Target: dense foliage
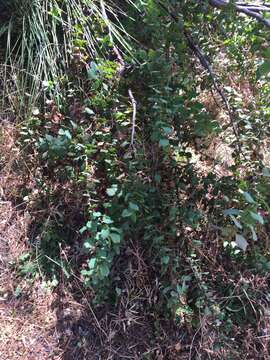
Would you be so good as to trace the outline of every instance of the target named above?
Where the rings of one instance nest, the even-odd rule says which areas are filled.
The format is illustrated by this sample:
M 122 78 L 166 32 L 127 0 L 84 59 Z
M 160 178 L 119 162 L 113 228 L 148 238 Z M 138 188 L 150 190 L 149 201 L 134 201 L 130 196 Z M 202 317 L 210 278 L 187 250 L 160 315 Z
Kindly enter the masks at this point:
M 270 267 L 268 244 L 270 176 L 269 147 L 269 76 L 270 72 L 269 33 L 267 24 L 235 11 L 235 4 L 211 1 L 145 1 L 105 3 L 91 0 L 28 1 L 21 5 L 14 1 L 3 13 L 2 43 L 7 44 L 3 67 L 5 82 L 2 105 L 15 111 L 18 122 L 18 142 L 21 148 L 24 187 L 15 201 L 24 202 L 33 219 L 33 230 L 30 237 L 30 246 L 35 249 L 20 260 L 20 273 L 32 279 L 38 273 L 57 288 L 60 279 L 67 284 L 78 278 L 89 293 L 89 297 L 96 306 L 106 304 L 116 308 L 125 300 L 134 303 L 134 310 L 143 311 L 156 321 L 170 320 L 174 327 L 184 329 L 194 339 L 211 333 L 213 357 L 235 359 L 240 356 L 246 329 L 256 329 L 254 319 L 262 315 L 270 297 L 266 285 L 254 285 L 254 278 L 265 277 Z M 202 340 L 200 354 L 208 356 Z M 256 13 L 267 18 L 267 11 Z M 24 5 L 31 9 L 26 14 Z

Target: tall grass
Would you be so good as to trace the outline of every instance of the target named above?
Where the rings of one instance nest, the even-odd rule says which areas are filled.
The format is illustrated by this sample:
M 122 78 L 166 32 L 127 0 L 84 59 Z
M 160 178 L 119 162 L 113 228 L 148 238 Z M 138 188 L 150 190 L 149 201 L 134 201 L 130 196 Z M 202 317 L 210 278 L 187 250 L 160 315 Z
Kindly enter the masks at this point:
M 41 96 L 43 87 L 49 84 L 53 84 L 51 91 L 54 97 L 61 91 L 59 81 L 64 78 L 70 66 L 70 62 L 74 48 L 83 47 L 91 60 L 100 55 L 100 40 L 96 35 L 96 27 L 103 29 L 104 33 L 108 33 L 110 41 L 116 41 L 127 50 L 128 44 L 125 38 L 125 32 L 118 17 L 120 12 L 116 5 L 110 2 L 90 0 L 23 0 L 25 1 L 12 0 L 5 4 L 5 20 L 0 30 L 1 39 L 6 42 L 6 51 L 3 63 L 5 70 L 5 84 L 8 78 L 12 78 L 14 96 L 10 96 L 10 90 L 6 89 L 13 107 L 19 116 L 24 117 L 31 109 Z

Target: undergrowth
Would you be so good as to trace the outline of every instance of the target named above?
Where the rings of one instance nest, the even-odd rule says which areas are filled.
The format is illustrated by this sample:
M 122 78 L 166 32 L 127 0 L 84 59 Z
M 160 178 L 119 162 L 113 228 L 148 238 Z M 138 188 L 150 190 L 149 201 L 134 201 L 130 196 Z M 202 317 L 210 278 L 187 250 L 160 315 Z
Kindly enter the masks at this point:
M 90 300 L 99 309 L 106 304 L 111 310 L 124 307 L 131 312 L 130 323 L 136 323 L 136 314 L 143 312 L 149 319 L 159 339 L 163 321 L 170 321 L 173 329 L 182 329 L 182 344 L 189 344 L 189 358 L 236 359 L 249 353 L 253 356 L 268 354 L 267 344 L 262 342 L 268 333 L 265 315 L 269 306 L 268 275 L 270 261 L 268 248 L 269 208 L 269 169 L 267 144 L 269 113 L 268 105 L 269 93 L 267 60 L 260 65 L 268 55 L 265 31 L 246 18 L 235 19 L 234 23 L 209 9 L 202 12 L 199 4 L 191 2 L 192 12 L 187 4 L 167 4 L 169 12 L 153 1 L 122 5 L 91 1 L 56 1 L 31 2 L 29 14 L 12 9 L 6 19 L 7 31 L 1 36 L 8 41 L 4 67 L 7 78 L 13 76 L 13 92 L 6 97 L 19 118 L 17 140 L 25 166 L 21 174 L 26 185 L 15 200 L 24 205 L 33 218 L 29 241 L 33 250 L 20 259 L 19 274 L 30 279 L 40 275 L 55 288 L 61 281 L 67 286 L 76 279 L 89 293 Z M 188 46 L 186 31 L 200 44 L 224 82 L 224 91 L 231 107 L 229 113 L 219 93 Z M 213 139 L 226 143 L 232 154 L 230 168 L 217 173 L 214 168 L 220 161 L 206 153 Z M 251 98 L 245 98 L 226 75 L 230 71 L 239 84 L 247 78 Z M 185 348 L 177 344 L 173 350 L 163 349 L 165 358 L 184 355 Z M 170 15 L 170 5 L 174 5 L 181 15 L 176 23 Z M 209 98 L 214 97 L 216 116 L 208 107 Z M 145 352 L 145 359 L 156 355 Z M 207 36 L 215 30 L 215 39 Z M 253 337 L 252 347 L 246 340 Z M 204 91 L 207 99 L 200 96 Z M 233 132 L 232 121 L 237 130 Z

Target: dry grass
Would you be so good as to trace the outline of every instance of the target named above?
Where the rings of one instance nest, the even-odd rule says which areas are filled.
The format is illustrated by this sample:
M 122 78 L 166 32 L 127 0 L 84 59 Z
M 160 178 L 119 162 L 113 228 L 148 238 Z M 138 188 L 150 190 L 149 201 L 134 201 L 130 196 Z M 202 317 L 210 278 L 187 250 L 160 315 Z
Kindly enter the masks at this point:
M 19 152 L 15 144 L 16 133 L 16 129 L 14 125 L 7 122 L 1 123 L 1 142 L 0 146 L 1 158 L 0 183 L 0 305 L 0 358 L 7 360 L 19 360 L 58 359 L 54 356 L 51 356 L 57 348 L 57 334 L 55 330 L 56 316 L 51 306 L 54 296 L 41 288 L 39 280 L 30 285 L 27 281 L 23 281 L 17 277 L 16 270 L 16 265 L 19 257 L 27 250 L 28 230 L 30 222 L 30 215 L 19 206 L 13 203 L 10 199 L 16 198 L 18 190 L 21 186 L 21 182 L 19 174 L 15 172 Z
M 0 355 L 1 359 L 8 359 L 13 360 L 17 359 L 26 360 L 35 360 L 56 359 L 60 357 L 54 355 L 57 348 L 57 332 L 52 330 L 56 322 L 56 317 L 51 308 L 51 296 L 45 293 L 41 293 L 40 290 L 35 292 L 31 290 L 31 294 L 23 294 L 17 299 L 12 292 L 9 293 L 5 292 L 1 300 L 0 311 L 1 328 L 0 343 Z M 7 291 L 7 289 L 2 290 Z

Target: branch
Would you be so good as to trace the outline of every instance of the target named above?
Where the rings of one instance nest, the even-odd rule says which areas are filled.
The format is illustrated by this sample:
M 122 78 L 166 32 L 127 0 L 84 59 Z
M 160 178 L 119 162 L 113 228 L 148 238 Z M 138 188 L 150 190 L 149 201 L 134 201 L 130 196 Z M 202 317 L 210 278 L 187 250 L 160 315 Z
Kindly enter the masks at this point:
M 237 141 L 237 145 L 239 153 L 242 153 L 241 148 L 241 144 L 239 138 L 239 133 L 234 121 L 234 117 L 228 101 L 222 89 L 218 84 L 216 77 L 207 59 L 199 47 L 194 41 L 188 31 L 184 30 L 183 32 L 188 44 L 189 48 L 193 51 L 194 55 L 198 58 L 202 66 L 206 69 L 209 74 L 215 89 L 220 96 L 224 104 L 226 110 L 228 114 L 231 127 L 232 125 L 233 132 Z M 171 17 L 175 22 L 179 22 L 178 21 L 177 17 L 171 12 L 159 1 L 159 4 Z M 212 0 L 215 1 L 220 1 L 218 0 Z
M 244 4 L 238 5 L 237 2 L 234 6 L 234 7 L 237 12 L 243 13 L 250 17 L 255 18 L 257 21 L 270 28 L 270 20 L 264 18 L 259 12 L 269 12 L 270 10 L 267 6 L 263 5 L 256 5 L 248 4 Z M 209 4 L 214 7 L 221 9 L 225 9 L 229 6 L 232 6 L 227 1 L 223 0 L 209 0 Z
M 131 89 L 128 89 L 128 93 L 133 109 L 132 121 L 131 140 L 130 146 L 135 153 L 135 147 L 134 143 L 135 137 L 136 117 L 137 109 L 137 103 L 134 97 L 133 93 Z M 126 66 L 126 65 L 122 56 L 118 48 L 114 45 L 113 48 L 113 50 L 117 58 L 119 64 L 118 71 L 118 76 L 120 79 L 125 70 Z
M 190 34 L 186 31 L 185 30 L 184 34 L 186 38 L 188 45 L 195 55 L 199 60 L 202 66 L 206 69 L 209 74 L 215 89 L 220 96 L 223 102 L 227 112 L 229 116 L 231 126 L 232 126 L 233 131 L 236 138 L 239 139 L 239 134 L 234 122 L 233 113 L 231 109 L 227 99 L 223 91 L 220 87 L 217 82 L 216 77 L 211 67 L 211 66 L 203 53 L 199 47 L 194 42 Z
M 137 109 L 137 103 L 134 97 L 133 93 L 131 89 L 128 89 L 128 93 L 133 109 L 132 121 L 131 140 L 130 146 L 135 153 L 135 147 L 134 143 L 135 137 L 136 117 Z M 113 48 L 113 50 L 117 58 L 119 64 L 118 71 L 118 76 L 120 79 L 126 69 L 126 65 L 122 56 L 118 48 L 114 45 Z
M 132 122 L 131 142 L 130 145 L 133 150 L 135 150 L 134 144 L 135 134 L 136 119 L 137 103 L 135 99 L 131 90 L 130 88 L 128 91 L 128 92 L 132 105 L 133 109 Z
M 266 4 L 261 4 L 263 5 L 257 4 L 253 5 L 255 4 L 243 3 L 237 2 L 236 5 L 242 7 L 243 7 L 250 10 L 258 12 L 270 12 L 270 6 Z
M 119 64 L 118 69 L 118 75 L 120 79 L 123 74 L 126 68 L 126 66 L 122 56 L 118 48 L 114 45 L 113 47 L 113 51 L 115 54 L 117 58 Z

